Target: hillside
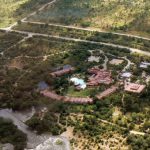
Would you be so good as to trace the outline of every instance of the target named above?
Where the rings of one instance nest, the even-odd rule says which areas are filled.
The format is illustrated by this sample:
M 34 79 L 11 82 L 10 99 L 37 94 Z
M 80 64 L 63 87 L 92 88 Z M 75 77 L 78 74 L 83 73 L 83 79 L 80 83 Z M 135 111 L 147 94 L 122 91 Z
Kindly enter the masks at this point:
M 0 0 L 0 28 L 2 27 L 6 27 L 11 24 L 20 19 L 24 17 L 28 14 L 34 10 L 35 10 L 45 3 L 49 1 L 50 0 Z
M 149 34 L 150 32 L 150 5 L 149 0 L 121 0 L 123 1 L 117 0 L 105 0 L 101 1 L 97 0 L 83 0 L 85 1 L 77 0 L 60 0 L 52 7 L 47 8 L 45 11 L 39 13 L 31 18 L 30 19 L 30 20 L 46 22 L 63 24 L 68 25 L 72 25 L 86 27 L 96 28 L 104 30 L 117 30 L 134 32 L 138 32 L 138 34 L 145 33 L 145 35 Z

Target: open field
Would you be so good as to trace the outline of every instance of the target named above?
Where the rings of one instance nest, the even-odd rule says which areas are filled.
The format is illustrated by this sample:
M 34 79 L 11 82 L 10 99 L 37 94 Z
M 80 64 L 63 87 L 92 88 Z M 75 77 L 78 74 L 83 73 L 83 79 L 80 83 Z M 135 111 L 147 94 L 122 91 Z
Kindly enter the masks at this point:
M 11 24 L 12 24 L 17 21 L 21 19 L 27 15 L 28 14 L 39 8 L 40 8 L 40 6 L 48 2 L 50 2 L 50 0 L 18 0 L 20 1 L 16 0 L 0 0 L 0 28 L 5 27 L 6 27 Z
M 46 34 L 57 36 L 74 38 L 79 39 L 89 40 L 99 42 L 103 42 L 116 44 L 130 47 L 140 49 L 145 51 L 149 51 L 150 43 L 150 41 L 148 40 L 132 37 L 131 37 L 120 35 L 109 33 L 105 33 L 93 31 L 90 31 L 78 29 L 67 28 L 56 26 L 44 24 L 25 23 L 24 23 L 22 23 L 14 27 L 15 30 L 27 31 L 30 32 Z
M 43 11 L 38 13 L 34 16 L 33 16 L 28 20 L 35 21 L 39 21 L 47 23 L 53 23 L 69 25 L 87 27 L 100 29 L 105 30 L 110 30 L 131 32 L 139 34 L 143 33 L 143 35 L 148 35 L 149 32 L 150 34 L 150 5 L 149 0 L 134 0 L 130 1 L 130 0 L 125 1 L 115 0 L 106 1 L 92 0 L 80 1 L 82 0 L 69 0 L 71 1 L 63 0 L 58 0 L 54 5 L 49 7 Z

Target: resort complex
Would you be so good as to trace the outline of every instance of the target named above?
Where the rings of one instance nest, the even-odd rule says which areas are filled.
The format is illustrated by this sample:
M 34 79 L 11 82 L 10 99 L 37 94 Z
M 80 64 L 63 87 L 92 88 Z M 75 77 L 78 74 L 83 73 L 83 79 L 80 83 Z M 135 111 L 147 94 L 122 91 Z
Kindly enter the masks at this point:
M 0 0 L 1 3 L 0 8 L 0 150 L 150 150 L 150 0 L 42 0 Z

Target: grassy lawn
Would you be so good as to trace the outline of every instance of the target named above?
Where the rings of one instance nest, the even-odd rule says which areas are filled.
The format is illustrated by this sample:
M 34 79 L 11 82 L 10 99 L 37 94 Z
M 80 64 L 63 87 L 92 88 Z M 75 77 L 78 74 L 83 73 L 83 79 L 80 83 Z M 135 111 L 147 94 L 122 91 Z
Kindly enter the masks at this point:
M 24 17 L 28 14 L 39 8 L 39 7 L 45 3 L 51 1 L 49 0 L 0 0 L 0 28 L 5 27 Z
M 60 0 L 62 1 L 58 1 L 55 5 L 44 10 L 43 12 L 39 13 L 29 20 L 48 22 L 58 23 L 62 24 L 79 26 L 88 27 L 92 27 L 100 29 L 115 30 L 124 30 L 139 31 L 146 32 L 150 33 L 149 26 L 150 17 L 150 13 L 149 11 L 150 5 L 149 0 L 131 0 L 133 1 L 128 0 L 124 1 L 116 0 L 105 1 L 93 0 L 87 0 L 83 1 L 79 0 Z
M 76 87 L 71 86 L 71 88 L 70 86 L 67 92 L 68 97 L 69 96 L 76 97 L 87 97 L 91 95 L 96 89 L 94 88 L 87 88 L 84 90 L 78 91 L 74 88 Z

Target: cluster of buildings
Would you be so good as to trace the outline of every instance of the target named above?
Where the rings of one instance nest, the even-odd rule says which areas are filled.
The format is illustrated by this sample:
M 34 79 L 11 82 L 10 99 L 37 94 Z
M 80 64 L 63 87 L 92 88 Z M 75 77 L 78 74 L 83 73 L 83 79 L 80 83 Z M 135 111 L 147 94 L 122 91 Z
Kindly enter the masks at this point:
M 59 95 L 53 91 L 51 91 L 48 85 L 45 81 L 42 81 L 38 83 L 38 89 L 42 95 L 51 99 L 54 100 L 67 102 L 81 104 L 86 104 L 93 103 L 93 99 L 88 97 L 84 98 L 76 97 L 63 96 Z M 86 82 L 85 84 L 84 80 L 77 78 L 71 78 L 71 81 L 75 83 L 73 84 L 75 84 L 77 88 L 81 89 L 85 89 L 86 87 Z M 68 69 L 67 67 L 66 69 Z M 63 70 L 65 70 L 64 68 Z
M 122 80 L 123 78 L 124 84 L 124 90 L 127 92 L 136 93 L 140 93 L 144 90 L 146 86 L 142 84 L 134 83 L 130 82 L 130 78 L 134 75 L 130 72 L 123 72 L 120 76 Z
M 112 83 L 112 81 L 111 72 L 103 69 L 96 68 L 92 68 L 87 71 L 89 72 L 87 73 L 92 74 L 88 79 L 87 83 L 82 79 L 81 79 L 74 77 L 69 80 L 72 82 L 73 82 L 77 90 L 82 90 L 86 88 L 87 86 L 91 87 L 92 86 L 97 86 L 101 84 L 105 84 L 108 85 Z
M 82 79 L 76 77 L 72 77 L 70 80 L 75 86 L 77 90 L 84 90 L 87 86 L 91 87 L 93 86 L 97 86 L 101 84 L 105 84 L 108 85 L 112 83 L 113 81 L 111 71 L 109 71 L 102 69 L 97 68 L 99 67 L 96 67 L 89 69 L 88 72 L 90 74 L 90 78 L 89 76 L 87 83 Z M 132 83 L 130 81 L 131 76 L 132 78 L 132 73 L 130 72 L 124 72 L 119 75 L 122 82 L 118 81 L 119 84 L 116 84 L 107 89 L 99 94 L 95 95 L 98 99 L 102 99 L 117 91 L 117 90 L 119 87 L 119 86 L 121 82 L 124 87 L 124 90 L 127 92 L 136 93 L 140 93 L 144 90 L 146 86 L 142 84 Z M 50 91 L 48 85 L 43 81 L 38 84 L 38 88 L 39 88 L 41 94 L 51 99 L 61 101 L 73 103 L 82 104 L 88 104 L 93 103 L 93 99 L 88 97 L 85 98 L 75 97 L 61 96 L 52 91 Z M 65 65 L 65 66 L 49 74 L 53 77 L 57 77 L 61 76 L 65 74 L 72 73 L 75 69 L 75 68 L 69 65 Z M 140 64 L 140 68 L 148 68 L 150 65 L 150 63 L 143 62 Z M 111 64 L 119 64 L 123 62 L 123 60 L 112 60 Z
M 112 80 L 111 73 L 112 72 L 108 71 L 102 69 L 96 68 L 92 68 L 88 70 L 88 73 L 93 74 L 91 75 L 93 76 L 89 77 L 87 85 L 90 86 L 98 86 L 100 84 L 104 84 L 108 85 L 112 83 Z

